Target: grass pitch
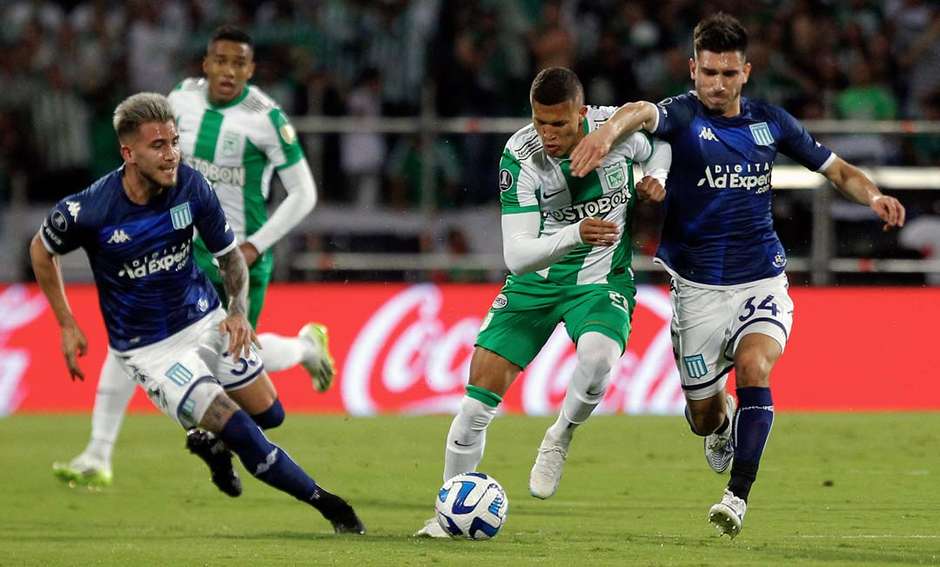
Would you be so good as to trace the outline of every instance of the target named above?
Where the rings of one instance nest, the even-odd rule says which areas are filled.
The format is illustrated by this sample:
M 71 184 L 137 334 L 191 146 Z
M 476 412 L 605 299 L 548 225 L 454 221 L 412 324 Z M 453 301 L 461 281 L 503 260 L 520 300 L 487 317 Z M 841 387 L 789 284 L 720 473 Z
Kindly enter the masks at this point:
M 501 415 L 490 428 L 486 455 L 480 469 L 500 479 L 510 498 L 508 521 L 498 538 L 487 542 L 420 540 L 410 537 L 432 514 L 433 499 L 441 481 L 442 447 L 450 417 L 389 417 L 353 419 L 343 417 L 289 415 L 285 425 L 269 434 L 325 486 L 350 500 L 370 530 L 365 537 L 332 535 L 328 523 L 313 510 L 242 473 L 245 490 L 241 498 L 229 499 L 214 488 L 202 463 L 184 451 L 184 434 L 164 416 L 129 415 L 115 454 L 115 485 L 100 492 L 67 488 L 52 477 L 50 463 L 70 458 L 84 446 L 90 425 L 88 416 L 14 416 L 0 421 L 0 565 L 530 565 L 881 565 L 940 564 L 940 414 L 782 414 L 778 414 L 741 535 L 733 541 L 718 537 L 705 519 L 709 506 L 718 501 L 728 476 L 711 473 L 701 455 L 701 440 L 689 433 L 682 417 L 595 417 L 577 433 L 558 494 L 544 502 L 528 496 L 528 472 L 549 419 Z

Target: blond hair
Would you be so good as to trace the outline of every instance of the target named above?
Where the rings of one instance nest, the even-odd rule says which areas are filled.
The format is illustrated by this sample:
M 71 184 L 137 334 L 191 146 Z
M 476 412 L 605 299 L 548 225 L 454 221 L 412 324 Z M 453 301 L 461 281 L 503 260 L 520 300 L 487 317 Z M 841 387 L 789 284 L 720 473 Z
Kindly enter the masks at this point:
M 136 133 L 142 124 L 154 122 L 160 123 L 175 120 L 171 106 L 167 98 L 160 93 L 143 92 L 128 97 L 115 108 L 113 119 L 113 127 L 120 141 L 124 139 L 129 135 Z

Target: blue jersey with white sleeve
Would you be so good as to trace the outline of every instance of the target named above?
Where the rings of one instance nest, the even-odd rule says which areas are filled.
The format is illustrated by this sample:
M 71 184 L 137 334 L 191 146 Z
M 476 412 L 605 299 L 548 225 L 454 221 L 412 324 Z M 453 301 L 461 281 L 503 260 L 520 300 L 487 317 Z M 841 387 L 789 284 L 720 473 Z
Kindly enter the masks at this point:
M 831 151 L 817 142 L 793 116 L 775 105 L 741 97 L 741 114 L 729 118 L 710 113 L 693 92 L 663 100 L 657 105 L 658 117 L 653 134 L 671 143 L 674 157 L 666 185 L 665 218 L 657 258 L 669 271 L 690 282 L 713 286 L 738 285 L 776 276 L 783 272 L 786 262 L 785 251 L 773 227 L 771 177 L 774 160 L 778 151 L 815 172 L 825 169 L 836 157 Z
M 111 346 L 119 352 L 148 345 L 169 337 L 204 317 L 219 305 L 219 297 L 206 277 L 191 258 L 194 229 L 217 257 L 236 247 L 236 241 L 215 193 L 204 176 L 185 164 L 179 165 L 177 185 L 152 198 L 146 205 L 134 204 L 126 194 L 122 185 L 123 167 L 103 177 L 82 192 L 68 196 L 55 205 L 41 226 L 40 233 L 43 243 L 52 254 L 64 254 L 81 246 L 87 253 L 97 286 L 100 306 Z

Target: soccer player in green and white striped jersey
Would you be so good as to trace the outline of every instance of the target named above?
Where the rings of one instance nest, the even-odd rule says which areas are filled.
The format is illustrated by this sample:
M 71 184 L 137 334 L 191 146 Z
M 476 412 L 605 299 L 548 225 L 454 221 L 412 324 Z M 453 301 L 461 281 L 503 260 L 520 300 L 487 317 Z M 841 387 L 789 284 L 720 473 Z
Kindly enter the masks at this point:
M 311 211 L 316 201 L 316 185 L 294 130 L 280 107 L 258 88 L 247 84 L 254 70 L 252 38 L 237 28 L 223 26 L 212 35 L 203 64 L 205 78 L 183 80 L 168 97 L 176 115 L 182 153 L 186 162 L 207 177 L 216 192 L 249 267 L 249 322 L 256 327 L 274 265 L 270 248 Z M 91 439 L 84 452 L 67 464 L 57 463 L 52 466 L 57 477 L 65 481 L 94 485 L 108 485 L 112 482 L 111 455 L 134 384 L 122 372 L 110 353 L 101 371 L 93 414 Z M 326 329 L 322 325 L 307 323 L 294 338 L 264 332 L 258 336 L 266 369 L 273 372 L 302 364 L 309 373 L 318 392 L 329 389 L 335 370 L 327 345 Z M 277 426 L 283 419 L 283 411 L 273 384 L 268 379 L 256 381 L 241 390 L 240 395 L 253 402 L 246 408 L 262 428 Z M 200 239 L 194 242 L 194 258 L 216 287 L 224 306 L 227 302 L 217 263 Z M 224 491 L 232 495 L 236 481 L 229 465 L 209 462 L 215 483 Z M 288 194 L 269 219 L 265 203 L 275 171 Z M 190 435 L 189 448 L 207 460 L 205 439 Z
M 573 177 L 568 155 L 580 139 L 603 124 L 617 108 L 584 106 L 582 84 L 571 70 L 556 67 L 543 70 L 535 77 L 530 92 L 534 122 L 515 133 L 509 140 L 501 158 L 498 183 L 501 194 L 504 257 L 511 273 L 481 325 L 470 366 L 469 386 L 448 433 L 445 449 L 444 479 L 475 470 L 483 456 L 485 432 L 506 392 L 524 367 L 532 361 L 561 321 L 576 345 L 577 363 L 557 421 L 546 431 L 530 475 L 529 492 L 537 498 L 548 498 L 556 491 L 575 427 L 585 422 L 604 396 L 613 370 L 628 341 L 636 290 L 631 267 L 631 221 L 637 196 L 660 201 L 671 156 L 669 146 L 638 133 L 619 139 L 605 160 L 588 177 Z M 434 517 L 415 535 L 445 538 L 447 534 Z M 634 183 L 633 162 L 642 162 L 645 176 L 639 187 Z

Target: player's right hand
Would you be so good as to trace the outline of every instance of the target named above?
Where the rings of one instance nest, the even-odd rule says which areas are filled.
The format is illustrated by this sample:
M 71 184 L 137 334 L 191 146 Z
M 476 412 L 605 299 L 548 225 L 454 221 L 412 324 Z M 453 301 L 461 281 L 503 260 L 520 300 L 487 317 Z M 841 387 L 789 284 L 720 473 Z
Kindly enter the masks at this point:
M 579 227 L 580 236 L 583 243 L 595 246 L 610 246 L 616 243 L 619 238 L 619 229 L 615 223 L 592 217 L 588 217 L 580 222 Z
M 258 339 L 254 330 L 244 315 L 239 313 L 231 313 L 219 324 L 219 329 L 221 333 L 229 335 L 229 340 L 227 353 L 236 359 L 243 357 L 247 358 L 250 354 L 250 348 L 252 344 L 258 345 Z
M 603 126 L 588 134 L 579 142 L 570 155 L 570 169 L 573 176 L 582 177 L 599 167 L 603 158 L 609 153 L 613 140 L 608 136 L 607 128 Z
M 61 336 L 61 347 L 65 357 L 71 380 L 77 379 L 84 381 L 84 375 L 77 362 L 77 357 L 85 356 L 87 352 L 87 340 L 84 334 L 76 324 L 74 322 L 66 324 L 62 327 Z

